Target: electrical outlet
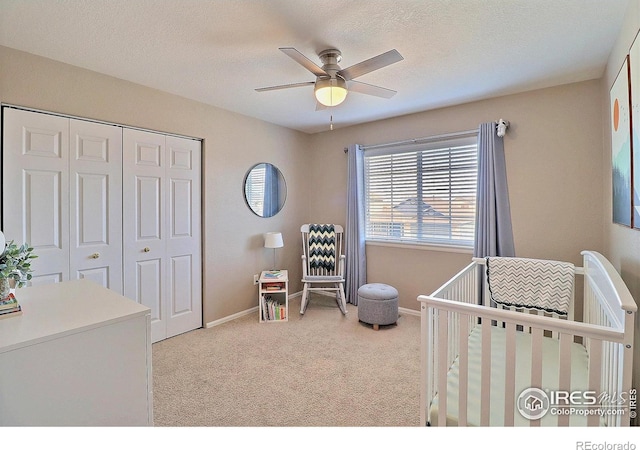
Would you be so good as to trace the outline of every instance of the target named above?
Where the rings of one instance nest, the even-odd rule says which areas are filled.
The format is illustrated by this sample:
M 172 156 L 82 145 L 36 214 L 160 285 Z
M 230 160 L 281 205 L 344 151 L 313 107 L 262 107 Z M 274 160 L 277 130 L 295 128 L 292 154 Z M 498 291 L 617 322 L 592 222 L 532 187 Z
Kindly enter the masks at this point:
M 259 280 L 259 276 L 258 274 L 254 274 L 253 277 L 253 284 L 256 285 L 258 284 Z

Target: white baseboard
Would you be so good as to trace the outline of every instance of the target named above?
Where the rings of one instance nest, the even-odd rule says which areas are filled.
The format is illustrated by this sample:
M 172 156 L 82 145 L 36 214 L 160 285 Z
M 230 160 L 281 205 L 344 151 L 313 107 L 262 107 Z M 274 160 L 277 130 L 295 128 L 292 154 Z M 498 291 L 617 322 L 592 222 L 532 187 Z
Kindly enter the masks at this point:
M 239 312 L 211 322 L 206 323 L 205 328 L 211 328 L 222 324 L 236 319 L 250 314 L 257 314 L 258 306 L 254 307 L 244 311 Z
M 415 316 L 420 317 L 420 311 L 418 310 L 414 310 L 412 309 L 399 307 L 399 313 L 403 313 L 403 314 Z
M 211 322 L 208 322 L 205 326 L 205 328 L 211 328 L 225 323 L 250 314 L 256 314 L 258 310 L 258 306 L 256 306 L 251 308 L 225 317 Z M 420 317 L 420 311 L 406 308 L 399 307 L 399 313 L 416 316 Z M 300 291 L 289 295 L 289 300 L 302 295 L 302 291 Z M 330 294 L 319 292 L 319 294 L 324 295 L 330 296 Z

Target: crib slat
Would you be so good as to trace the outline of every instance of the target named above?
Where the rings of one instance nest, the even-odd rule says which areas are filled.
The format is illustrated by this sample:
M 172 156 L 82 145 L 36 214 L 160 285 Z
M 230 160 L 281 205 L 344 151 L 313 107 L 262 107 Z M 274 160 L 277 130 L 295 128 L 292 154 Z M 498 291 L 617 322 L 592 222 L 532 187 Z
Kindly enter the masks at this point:
M 601 387 L 601 380 L 602 374 L 601 370 L 602 362 L 602 341 L 598 339 L 590 339 L 588 353 L 589 351 L 588 372 L 588 382 L 589 390 L 599 392 Z M 589 415 L 587 421 L 587 426 L 597 426 L 599 423 L 599 417 L 596 415 Z
M 421 377 L 420 400 L 420 424 L 423 426 L 427 425 L 428 419 L 428 412 L 429 404 L 432 398 L 433 390 L 433 377 L 431 376 L 433 365 L 433 351 L 435 344 L 435 339 L 432 338 L 433 334 L 433 309 L 427 308 L 425 304 L 421 304 L 421 340 L 422 342 L 420 355 L 421 357 Z
M 615 368 L 618 367 L 619 361 L 622 357 L 621 351 L 622 351 L 621 345 L 616 343 L 606 342 L 603 346 L 605 354 L 608 355 L 608 359 L 612 362 L 607 366 L 606 361 L 603 365 L 603 369 L 608 380 L 608 382 L 604 383 L 606 392 L 610 394 L 625 392 L 622 384 L 622 377 L 620 371 L 616 371 Z M 606 426 L 615 426 L 620 424 L 623 418 L 628 414 L 616 416 L 611 415 L 605 417 Z
M 482 322 L 481 358 L 481 407 L 480 426 L 490 426 L 490 399 L 491 377 L 491 321 L 485 318 Z
M 615 345 L 609 342 L 605 342 L 601 344 L 602 346 L 602 359 L 603 363 L 601 365 L 601 389 L 607 393 L 617 392 L 616 387 L 617 381 L 615 373 L 612 369 L 615 363 Z M 604 418 L 607 425 L 611 425 L 611 418 Z
M 504 406 L 505 410 L 504 415 L 504 426 L 514 426 L 515 391 L 515 379 L 516 357 L 516 324 L 512 322 L 507 322 L 506 327 L 506 356 L 505 379 L 505 397 Z
M 573 339 L 573 335 L 564 333 L 560 333 L 559 354 L 559 381 L 558 385 L 560 390 L 569 391 L 571 390 L 571 346 Z M 557 420 L 558 426 L 568 426 L 570 417 L 569 415 L 565 415 L 559 414 Z
M 542 388 L 542 342 L 543 334 L 541 328 L 535 328 L 531 327 L 531 334 L 532 349 L 531 358 L 531 387 Z M 536 420 L 530 420 L 530 427 L 540 427 L 540 419 Z
M 467 412 L 468 390 L 468 347 L 469 325 L 469 316 L 464 314 L 459 314 L 459 354 L 458 358 L 459 368 L 459 384 L 458 425 L 460 426 L 467 426 Z
M 448 363 L 448 315 L 446 310 L 438 310 L 438 339 L 439 345 L 438 350 L 438 360 L 437 364 L 438 380 L 438 426 L 446 426 L 447 406 L 447 373 L 449 368 Z

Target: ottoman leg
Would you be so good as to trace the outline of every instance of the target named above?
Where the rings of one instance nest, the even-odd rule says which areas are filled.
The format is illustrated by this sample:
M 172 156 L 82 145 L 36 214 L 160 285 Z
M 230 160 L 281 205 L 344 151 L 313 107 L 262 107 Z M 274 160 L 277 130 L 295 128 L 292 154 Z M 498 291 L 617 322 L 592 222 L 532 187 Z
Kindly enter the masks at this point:
M 373 329 L 376 331 L 380 330 L 379 329 L 379 324 L 373 324 Z

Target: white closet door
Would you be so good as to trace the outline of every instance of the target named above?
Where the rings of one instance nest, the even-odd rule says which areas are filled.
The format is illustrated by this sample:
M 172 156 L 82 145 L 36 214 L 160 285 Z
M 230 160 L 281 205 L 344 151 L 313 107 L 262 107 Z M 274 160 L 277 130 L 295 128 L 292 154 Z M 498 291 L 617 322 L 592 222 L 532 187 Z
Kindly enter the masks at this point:
M 69 119 L 56 116 L 13 109 L 4 108 L 2 189 L 3 207 L 3 230 L 8 240 L 15 240 L 17 244 L 30 243 L 38 257 L 32 264 L 34 272 L 31 284 L 36 285 L 69 280 L 69 186 L 68 175 Z
M 168 298 L 167 338 L 202 326 L 201 261 L 201 180 L 201 142 L 196 140 L 166 136 L 167 168 L 166 186 L 168 206 L 167 242 Z
M 87 278 L 118 293 L 123 294 L 122 267 L 122 128 L 117 126 L 70 119 L 70 203 L 72 211 L 70 217 L 70 279 Z
M 151 312 L 151 333 L 153 342 L 166 338 L 167 301 L 166 282 L 166 263 L 165 192 L 163 185 L 165 177 L 165 135 L 124 128 L 123 133 L 123 208 L 126 212 L 123 217 L 124 229 L 124 295 L 150 308 Z
M 202 321 L 201 264 L 201 141 L 124 128 L 123 133 L 123 160 L 124 286 L 125 295 L 150 308 L 152 338 L 154 342 L 201 327 Z

